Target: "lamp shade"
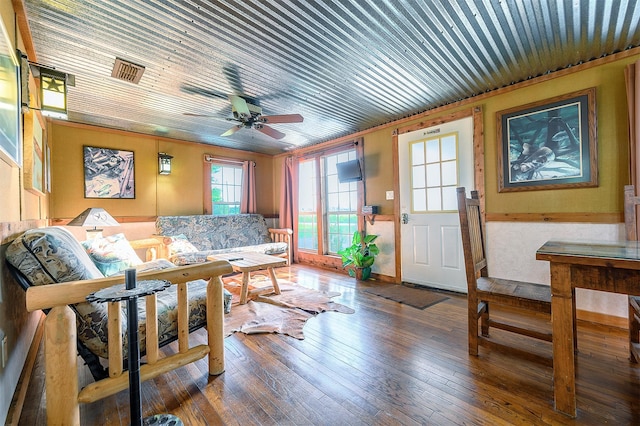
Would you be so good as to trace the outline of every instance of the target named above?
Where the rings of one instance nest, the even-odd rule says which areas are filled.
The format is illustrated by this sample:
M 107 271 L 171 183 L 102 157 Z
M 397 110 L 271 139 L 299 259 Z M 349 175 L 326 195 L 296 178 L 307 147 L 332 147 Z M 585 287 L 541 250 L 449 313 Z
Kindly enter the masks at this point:
M 78 226 L 93 227 L 95 230 L 97 227 L 114 226 L 119 226 L 119 223 L 107 212 L 101 208 L 88 208 L 68 223 L 67 226 Z

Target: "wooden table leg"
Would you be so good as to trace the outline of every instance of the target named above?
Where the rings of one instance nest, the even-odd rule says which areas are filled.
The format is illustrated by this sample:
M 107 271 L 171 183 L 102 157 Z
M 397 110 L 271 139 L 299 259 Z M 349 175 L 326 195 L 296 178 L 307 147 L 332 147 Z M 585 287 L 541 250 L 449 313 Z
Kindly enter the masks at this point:
M 560 264 L 551 262 L 550 267 L 551 275 L 552 309 L 553 365 L 554 401 L 556 410 L 575 418 L 576 414 L 574 337 L 573 296 L 571 284 L 571 266 L 567 264 Z
M 269 267 L 268 269 L 267 267 L 271 280 L 274 289 L 274 293 L 277 295 L 281 294 L 281 293 L 277 280 L 275 273 L 273 268 Z
M 246 272 L 242 272 L 242 280 L 241 293 L 240 304 L 245 304 L 247 303 L 248 295 L 248 288 L 249 284 L 250 272 L 244 271 Z

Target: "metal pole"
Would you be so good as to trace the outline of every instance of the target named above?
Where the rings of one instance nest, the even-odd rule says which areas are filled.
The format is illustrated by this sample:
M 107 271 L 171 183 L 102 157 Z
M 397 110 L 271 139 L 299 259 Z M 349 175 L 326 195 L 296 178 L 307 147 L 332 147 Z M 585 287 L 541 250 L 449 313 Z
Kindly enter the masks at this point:
M 129 380 L 130 406 L 131 425 L 142 426 L 142 410 L 140 394 L 141 393 L 140 380 L 140 358 L 138 328 L 138 316 L 137 297 L 127 299 L 128 336 L 128 358 Z M 136 288 L 136 269 L 127 269 L 125 272 L 125 285 L 127 290 L 131 290 Z

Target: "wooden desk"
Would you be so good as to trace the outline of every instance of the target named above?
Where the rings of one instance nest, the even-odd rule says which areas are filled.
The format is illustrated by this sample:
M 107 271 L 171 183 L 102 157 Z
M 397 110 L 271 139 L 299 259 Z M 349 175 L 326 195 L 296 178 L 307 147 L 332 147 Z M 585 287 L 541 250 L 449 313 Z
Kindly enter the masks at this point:
M 576 417 L 575 372 L 575 362 L 572 306 L 575 288 L 580 288 L 635 295 L 640 295 L 640 242 L 623 240 L 614 242 L 588 241 L 565 242 L 557 241 L 548 241 L 536 252 L 536 259 L 550 261 L 552 304 L 553 359 L 553 376 L 555 409 L 572 417 Z
M 274 294 L 280 294 L 280 289 L 273 268 L 287 265 L 287 259 L 259 253 L 243 252 L 237 252 L 235 253 L 228 253 L 211 255 L 207 257 L 207 260 L 227 260 L 231 265 L 234 271 L 242 273 L 242 282 L 240 304 L 247 304 L 248 294 L 248 286 L 250 278 L 250 273 L 254 271 L 267 270 L 271 279 Z M 258 292 L 262 293 L 267 289 L 272 287 L 254 289 L 252 292 Z

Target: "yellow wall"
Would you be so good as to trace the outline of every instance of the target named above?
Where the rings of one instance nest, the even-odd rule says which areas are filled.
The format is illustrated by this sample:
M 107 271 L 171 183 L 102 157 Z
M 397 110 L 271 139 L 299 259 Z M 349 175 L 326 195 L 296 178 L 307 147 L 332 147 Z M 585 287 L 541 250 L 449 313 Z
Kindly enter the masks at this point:
M 149 217 L 164 215 L 202 214 L 204 209 L 203 178 L 203 156 L 208 153 L 218 157 L 256 161 L 257 211 L 268 216 L 276 212 L 271 184 L 273 180 L 273 157 L 249 152 L 153 137 L 83 125 L 78 125 L 61 121 L 52 121 L 49 127 L 50 138 L 53 149 L 52 162 L 52 179 L 51 216 L 56 219 L 71 219 L 88 207 L 103 207 L 115 217 Z M 135 199 L 84 199 L 83 145 L 134 151 Z M 163 176 L 158 175 L 158 152 L 165 152 L 173 156 L 171 174 Z
M 367 204 L 380 205 L 382 214 L 393 214 L 393 201 L 385 201 L 385 191 L 393 189 L 393 173 L 391 161 L 393 153 L 392 130 L 397 127 L 403 127 L 462 109 L 480 106 L 483 111 L 485 169 L 486 213 L 607 213 L 622 212 L 622 187 L 629 181 L 628 164 L 628 127 L 624 78 L 624 67 L 640 58 L 640 54 L 599 66 L 590 68 L 536 84 L 515 86 L 515 89 L 497 91 L 492 95 L 483 95 L 476 100 L 472 99 L 448 108 L 439 108 L 436 113 L 422 115 L 418 118 L 372 131 L 364 135 Z M 496 113 L 502 110 L 577 91 L 591 87 L 596 87 L 598 162 L 598 186 L 593 188 L 565 189 L 498 193 L 498 150 Z
M 494 213 L 531 212 L 539 213 L 558 212 L 622 212 L 622 188 L 628 181 L 628 145 L 626 99 L 624 84 L 624 66 L 634 61 L 635 57 L 580 72 L 511 92 L 488 100 L 484 104 L 485 148 L 485 183 L 487 212 Z M 597 131 L 598 153 L 598 187 L 593 188 L 528 191 L 509 193 L 498 193 L 498 143 L 496 137 L 496 112 L 501 110 L 579 90 L 596 86 Z
M 38 312 L 28 313 L 25 307 L 25 293 L 13 280 L 8 279 L 4 261 L 0 261 L 0 333 L 7 338 L 7 358 L 4 367 L 0 366 L 0 425 L 11 421 L 7 417 L 12 397 L 20 376 L 40 316 Z M 12 164 L 0 154 L 0 219 L 2 235 L 0 239 L 4 243 L 23 226 L 33 220 L 49 219 L 47 194 L 37 194 L 27 191 L 22 184 L 24 180 L 24 168 Z M 0 5 L 0 19 L 9 37 L 9 47 L 25 50 L 21 39 L 16 36 L 14 13 L 11 2 L 7 0 L 1 0 Z M 3 259 L 7 244 L 2 244 L 0 248 L 0 259 Z

